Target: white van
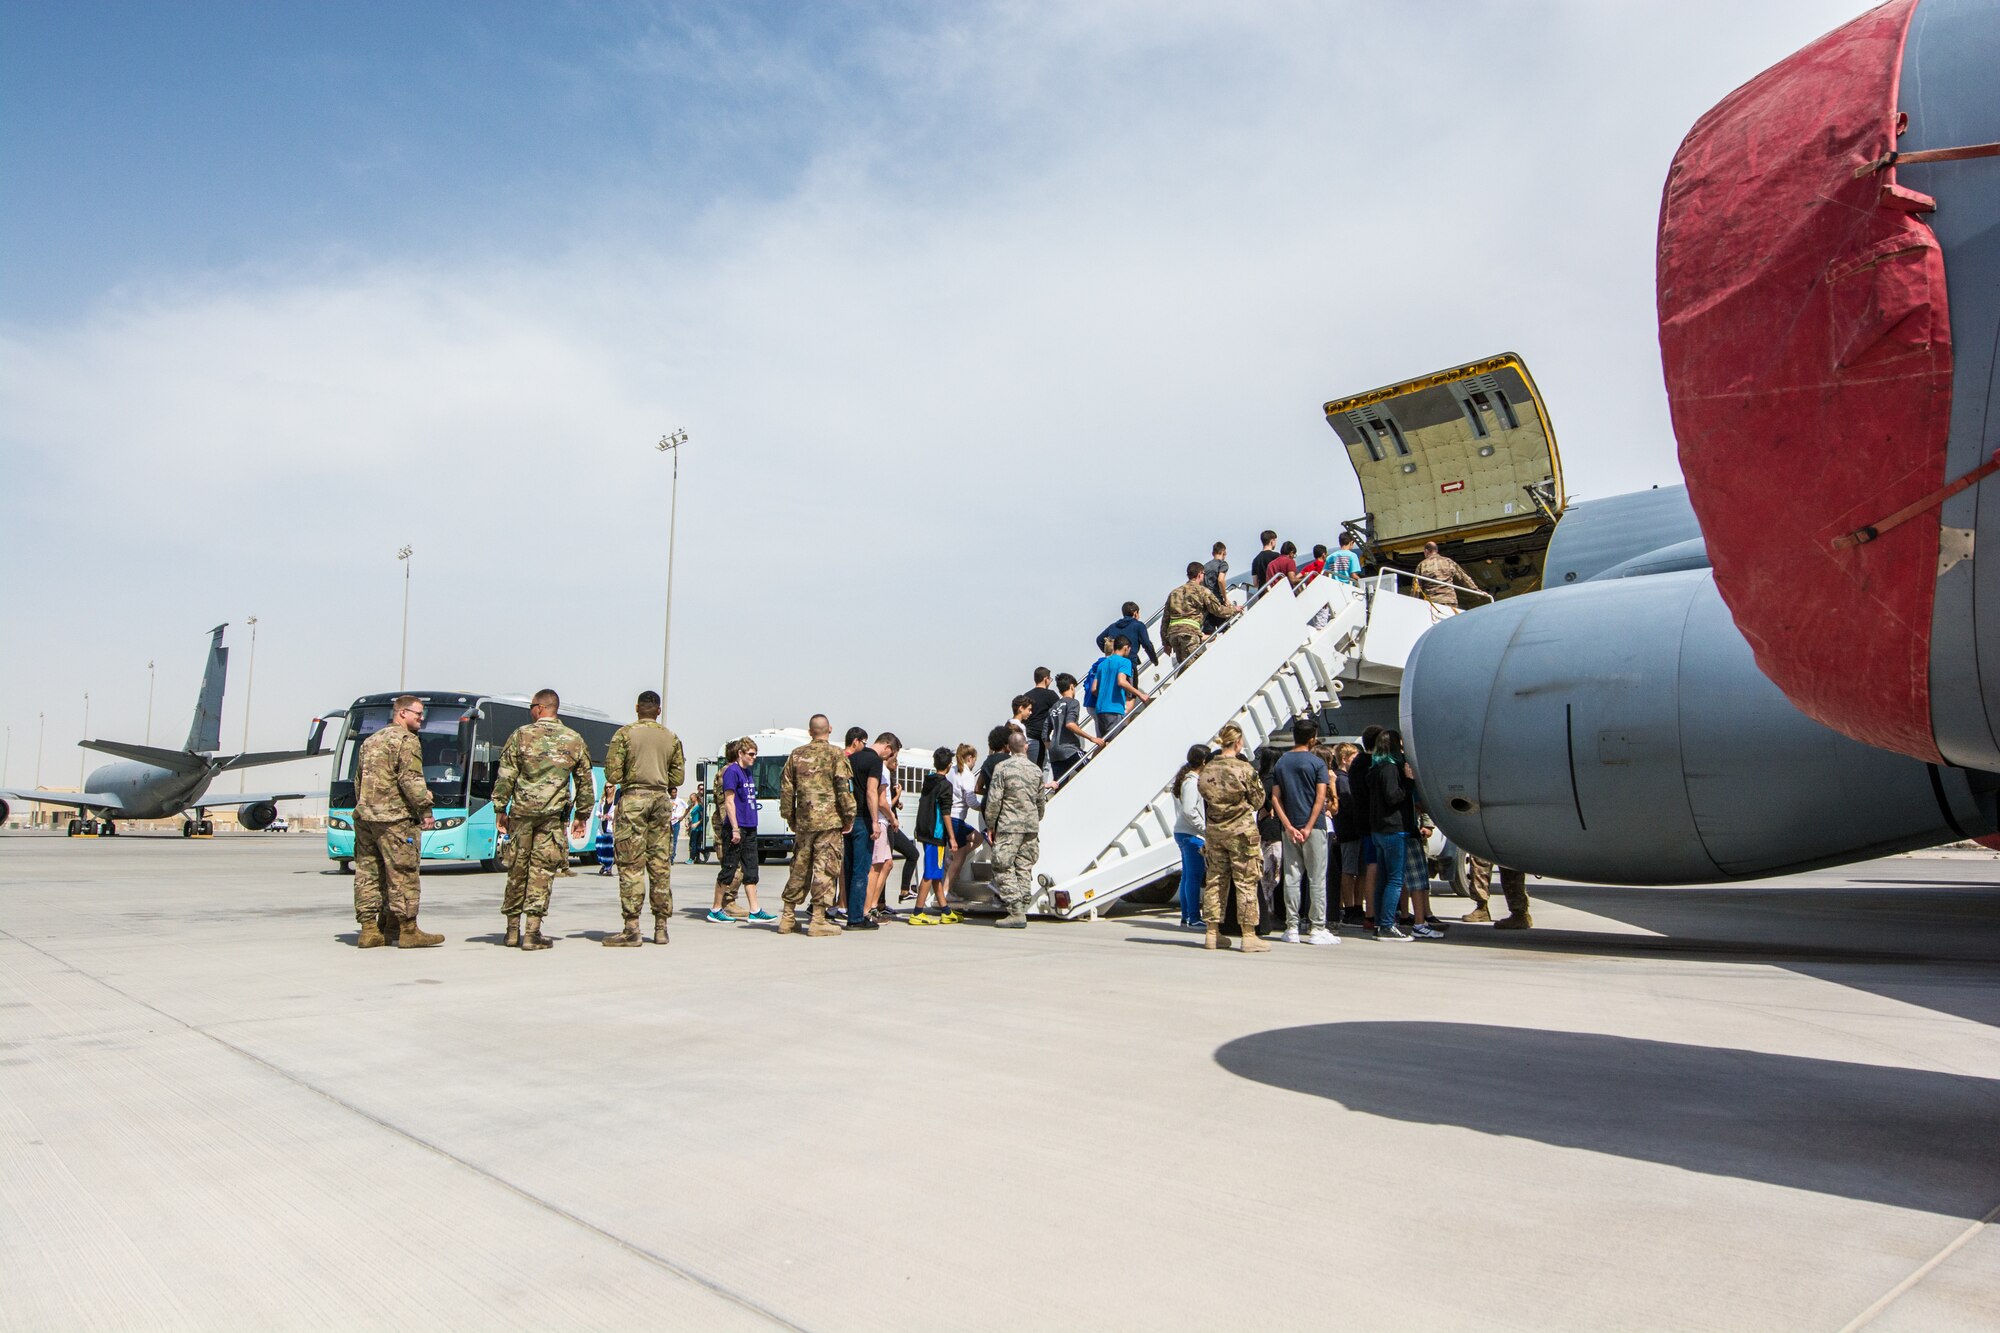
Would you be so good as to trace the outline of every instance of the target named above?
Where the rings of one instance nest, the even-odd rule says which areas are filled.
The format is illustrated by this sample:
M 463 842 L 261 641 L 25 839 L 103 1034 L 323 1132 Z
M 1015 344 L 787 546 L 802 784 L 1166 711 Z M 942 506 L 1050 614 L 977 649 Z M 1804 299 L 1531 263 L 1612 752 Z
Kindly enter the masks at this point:
M 809 733 L 799 728 L 777 728 L 744 733 L 757 746 L 758 860 L 786 861 L 795 848 L 794 834 L 779 812 L 779 796 L 784 766 L 792 751 L 810 742 Z M 930 773 L 932 749 L 905 746 L 897 772 L 900 799 L 899 820 L 906 833 L 912 828 L 925 777 Z M 697 862 L 713 857 L 722 824 L 719 810 L 713 803 L 714 788 L 725 762 L 720 754 L 696 765 L 697 780 L 701 783 L 701 799 L 710 802 L 708 824 L 700 847 L 691 846 L 691 854 Z

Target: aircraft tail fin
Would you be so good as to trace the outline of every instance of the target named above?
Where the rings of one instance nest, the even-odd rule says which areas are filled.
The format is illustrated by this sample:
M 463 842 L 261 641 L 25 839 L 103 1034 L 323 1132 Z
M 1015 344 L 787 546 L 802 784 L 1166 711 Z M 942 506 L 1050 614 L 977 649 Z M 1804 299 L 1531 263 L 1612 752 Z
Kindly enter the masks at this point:
M 226 623 L 213 628 L 209 653 L 197 706 L 185 748 L 190 752 L 209 753 L 220 749 L 220 725 L 228 655 L 228 649 L 222 644 Z

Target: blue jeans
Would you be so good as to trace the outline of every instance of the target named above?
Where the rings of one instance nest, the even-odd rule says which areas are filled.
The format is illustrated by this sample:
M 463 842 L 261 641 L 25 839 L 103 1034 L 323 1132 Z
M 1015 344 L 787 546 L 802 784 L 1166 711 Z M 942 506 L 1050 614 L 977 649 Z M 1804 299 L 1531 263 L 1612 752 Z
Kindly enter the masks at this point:
M 1205 879 L 1205 839 L 1195 835 L 1176 833 L 1174 839 L 1180 850 L 1182 859 L 1179 895 L 1182 924 L 1187 925 L 1202 923 L 1202 892 Z
M 845 848 L 845 866 L 847 878 L 847 913 L 849 921 L 858 921 L 864 916 L 867 882 L 872 860 L 873 837 L 871 823 L 865 816 L 858 816 L 846 835 Z
M 1371 836 L 1381 870 L 1381 883 L 1377 897 L 1376 923 L 1378 931 L 1386 931 L 1394 926 L 1403 891 L 1407 833 L 1377 833 Z

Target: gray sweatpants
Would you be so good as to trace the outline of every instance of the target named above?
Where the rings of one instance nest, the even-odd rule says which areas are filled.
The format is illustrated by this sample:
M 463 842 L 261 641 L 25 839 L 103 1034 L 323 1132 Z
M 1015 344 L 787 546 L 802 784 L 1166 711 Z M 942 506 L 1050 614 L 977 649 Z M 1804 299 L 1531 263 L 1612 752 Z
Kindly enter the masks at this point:
M 1295 843 L 1287 836 L 1281 843 L 1287 929 L 1300 929 L 1301 876 L 1305 879 L 1310 898 L 1310 925 L 1313 930 L 1324 929 L 1327 922 L 1326 883 L 1327 846 L 1325 830 L 1308 830 L 1303 843 Z

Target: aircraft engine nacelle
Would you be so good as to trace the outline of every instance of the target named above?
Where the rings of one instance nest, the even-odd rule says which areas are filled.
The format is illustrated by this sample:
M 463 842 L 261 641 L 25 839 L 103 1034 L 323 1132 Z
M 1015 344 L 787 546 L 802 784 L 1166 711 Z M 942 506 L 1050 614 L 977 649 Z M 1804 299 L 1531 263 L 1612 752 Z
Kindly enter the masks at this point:
M 1705 569 L 1561 587 L 1477 609 L 1434 627 L 1420 639 L 1406 667 L 1400 707 L 1422 798 L 1442 831 L 1468 851 L 1529 872 L 1613 883 L 1686 883 L 1748 878 L 1847 862 L 1996 832 L 1995 780 L 1866 746 L 1805 717 L 1761 672 Z
M 255 802 L 241 808 L 238 813 L 238 824 L 243 828 L 252 831 L 260 831 L 267 828 L 275 821 L 278 811 L 274 802 Z

